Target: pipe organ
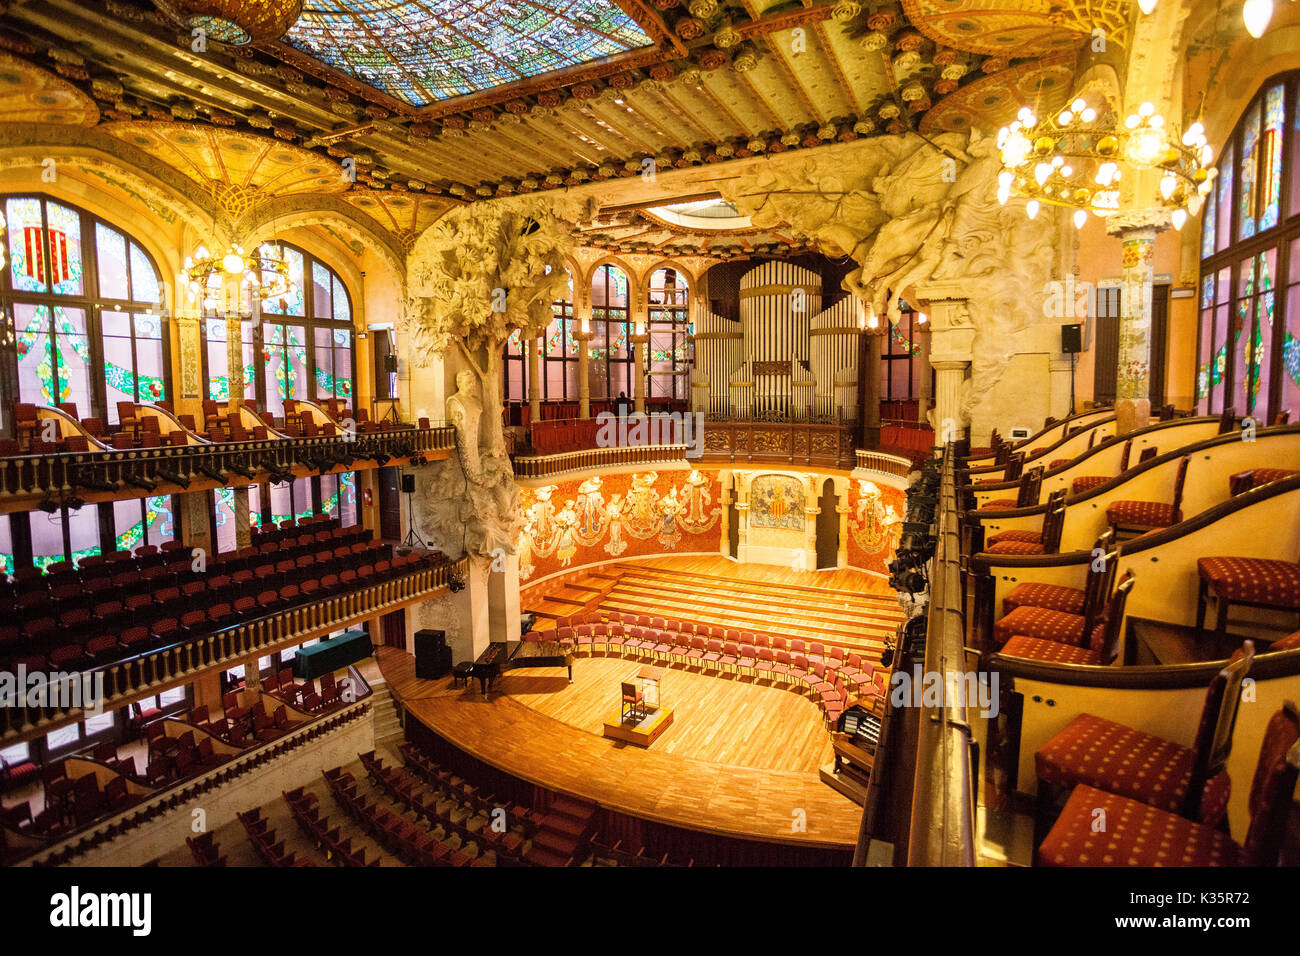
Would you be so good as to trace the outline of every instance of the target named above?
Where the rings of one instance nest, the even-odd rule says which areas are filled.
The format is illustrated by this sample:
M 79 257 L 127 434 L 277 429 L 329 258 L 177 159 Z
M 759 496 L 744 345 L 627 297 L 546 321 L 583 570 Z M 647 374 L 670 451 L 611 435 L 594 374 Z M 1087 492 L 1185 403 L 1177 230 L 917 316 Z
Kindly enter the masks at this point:
M 720 418 L 825 419 L 857 419 L 858 340 L 864 315 L 860 301 L 848 294 L 824 310 L 820 275 L 789 262 L 771 261 L 758 266 L 740 278 L 739 323 L 714 314 L 703 297 L 696 302 L 692 410 Z

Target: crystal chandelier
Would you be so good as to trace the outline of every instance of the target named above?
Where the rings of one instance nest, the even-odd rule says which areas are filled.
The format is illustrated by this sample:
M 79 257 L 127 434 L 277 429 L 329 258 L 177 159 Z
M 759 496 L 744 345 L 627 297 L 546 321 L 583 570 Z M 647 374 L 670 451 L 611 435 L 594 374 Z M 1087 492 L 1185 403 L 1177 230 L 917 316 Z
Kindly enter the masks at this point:
M 189 292 L 209 310 L 217 311 L 226 297 L 226 276 L 240 276 L 241 301 L 267 301 L 287 296 L 295 286 L 290 278 L 288 264 L 284 259 L 278 246 L 264 242 L 254 255 L 246 254 L 240 245 L 232 245 L 222 257 L 214 256 L 201 244 L 192 256 L 186 258 L 184 266 Z
M 1108 106 L 1099 110 L 1078 97 L 1056 114 L 1040 119 L 1026 106 L 1020 110 L 1017 120 L 1000 130 L 997 138 L 1003 168 L 999 175 L 998 198 L 1003 205 L 1014 195 L 1026 199 L 1026 215 L 1034 219 L 1044 203 L 1074 209 L 1074 226 L 1082 228 L 1090 213 L 1103 218 L 1118 212 L 1121 179 L 1152 171 L 1158 173 L 1159 204 L 1169 209 L 1173 225 L 1180 230 L 1189 215 L 1196 215 L 1216 173 L 1209 165 L 1214 157 L 1200 122 L 1194 123 L 1176 140 L 1152 104 L 1144 103 L 1121 124 Z

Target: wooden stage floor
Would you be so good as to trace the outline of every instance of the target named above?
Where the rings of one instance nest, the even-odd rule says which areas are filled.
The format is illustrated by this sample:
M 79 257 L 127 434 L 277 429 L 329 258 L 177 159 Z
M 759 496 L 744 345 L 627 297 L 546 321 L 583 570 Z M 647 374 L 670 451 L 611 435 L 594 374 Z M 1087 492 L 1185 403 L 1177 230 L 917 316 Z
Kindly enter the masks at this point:
M 831 757 L 830 741 L 815 704 L 792 692 L 669 668 L 663 682 L 663 702 L 675 710 L 674 725 L 648 750 L 601 736 L 602 716 L 618 706 L 618 683 L 643 665 L 631 660 L 580 657 L 575 660 L 573 686 L 559 668 L 524 668 L 507 672 L 486 701 L 473 689 L 451 687 L 451 677 L 434 681 L 416 679 L 412 655 L 380 646 L 376 657 L 392 692 L 415 717 L 457 747 L 502 770 L 532 783 L 590 799 L 608 808 L 674 826 L 741 838 L 836 849 L 852 849 L 856 842 L 862 808 L 820 781 L 816 768 Z M 807 828 L 801 833 L 793 828 L 801 810 Z

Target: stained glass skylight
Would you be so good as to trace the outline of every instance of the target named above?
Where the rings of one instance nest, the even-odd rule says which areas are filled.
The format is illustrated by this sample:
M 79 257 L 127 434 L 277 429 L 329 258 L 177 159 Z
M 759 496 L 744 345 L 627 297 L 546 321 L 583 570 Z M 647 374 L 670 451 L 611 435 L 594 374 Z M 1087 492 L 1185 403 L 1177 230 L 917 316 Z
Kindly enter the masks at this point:
M 283 39 L 297 49 L 393 97 L 416 106 L 484 90 L 650 45 L 652 39 L 612 0 L 379 0 L 306 0 L 300 19 Z

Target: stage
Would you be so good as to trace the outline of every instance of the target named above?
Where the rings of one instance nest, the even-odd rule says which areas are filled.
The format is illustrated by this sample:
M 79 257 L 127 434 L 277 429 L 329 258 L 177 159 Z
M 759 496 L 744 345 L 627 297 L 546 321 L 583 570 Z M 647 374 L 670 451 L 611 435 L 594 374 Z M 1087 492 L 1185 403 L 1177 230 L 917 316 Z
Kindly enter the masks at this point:
M 572 685 L 557 668 L 523 668 L 505 672 L 486 701 L 474 690 L 451 686 L 451 677 L 433 681 L 415 679 L 413 656 L 384 646 L 376 654 L 390 689 L 410 714 L 453 745 L 522 780 L 592 800 L 610 809 L 665 824 L 731 837 L 850 851 L 856 843 L 862 809 L 821 781 L 817 768 L 832 757 L 832 746 L 815 704 L 791 691 L 668 668 L 661 687 L 663 705 L 674 710 L 673 725 L 647 748 L 602 736 L 604 722 L 619 705 L 620 681 L 631 680 L 644 664 L 617 658 L 577 658 Z M 801 832 L 793 824 L 806 820 Z

